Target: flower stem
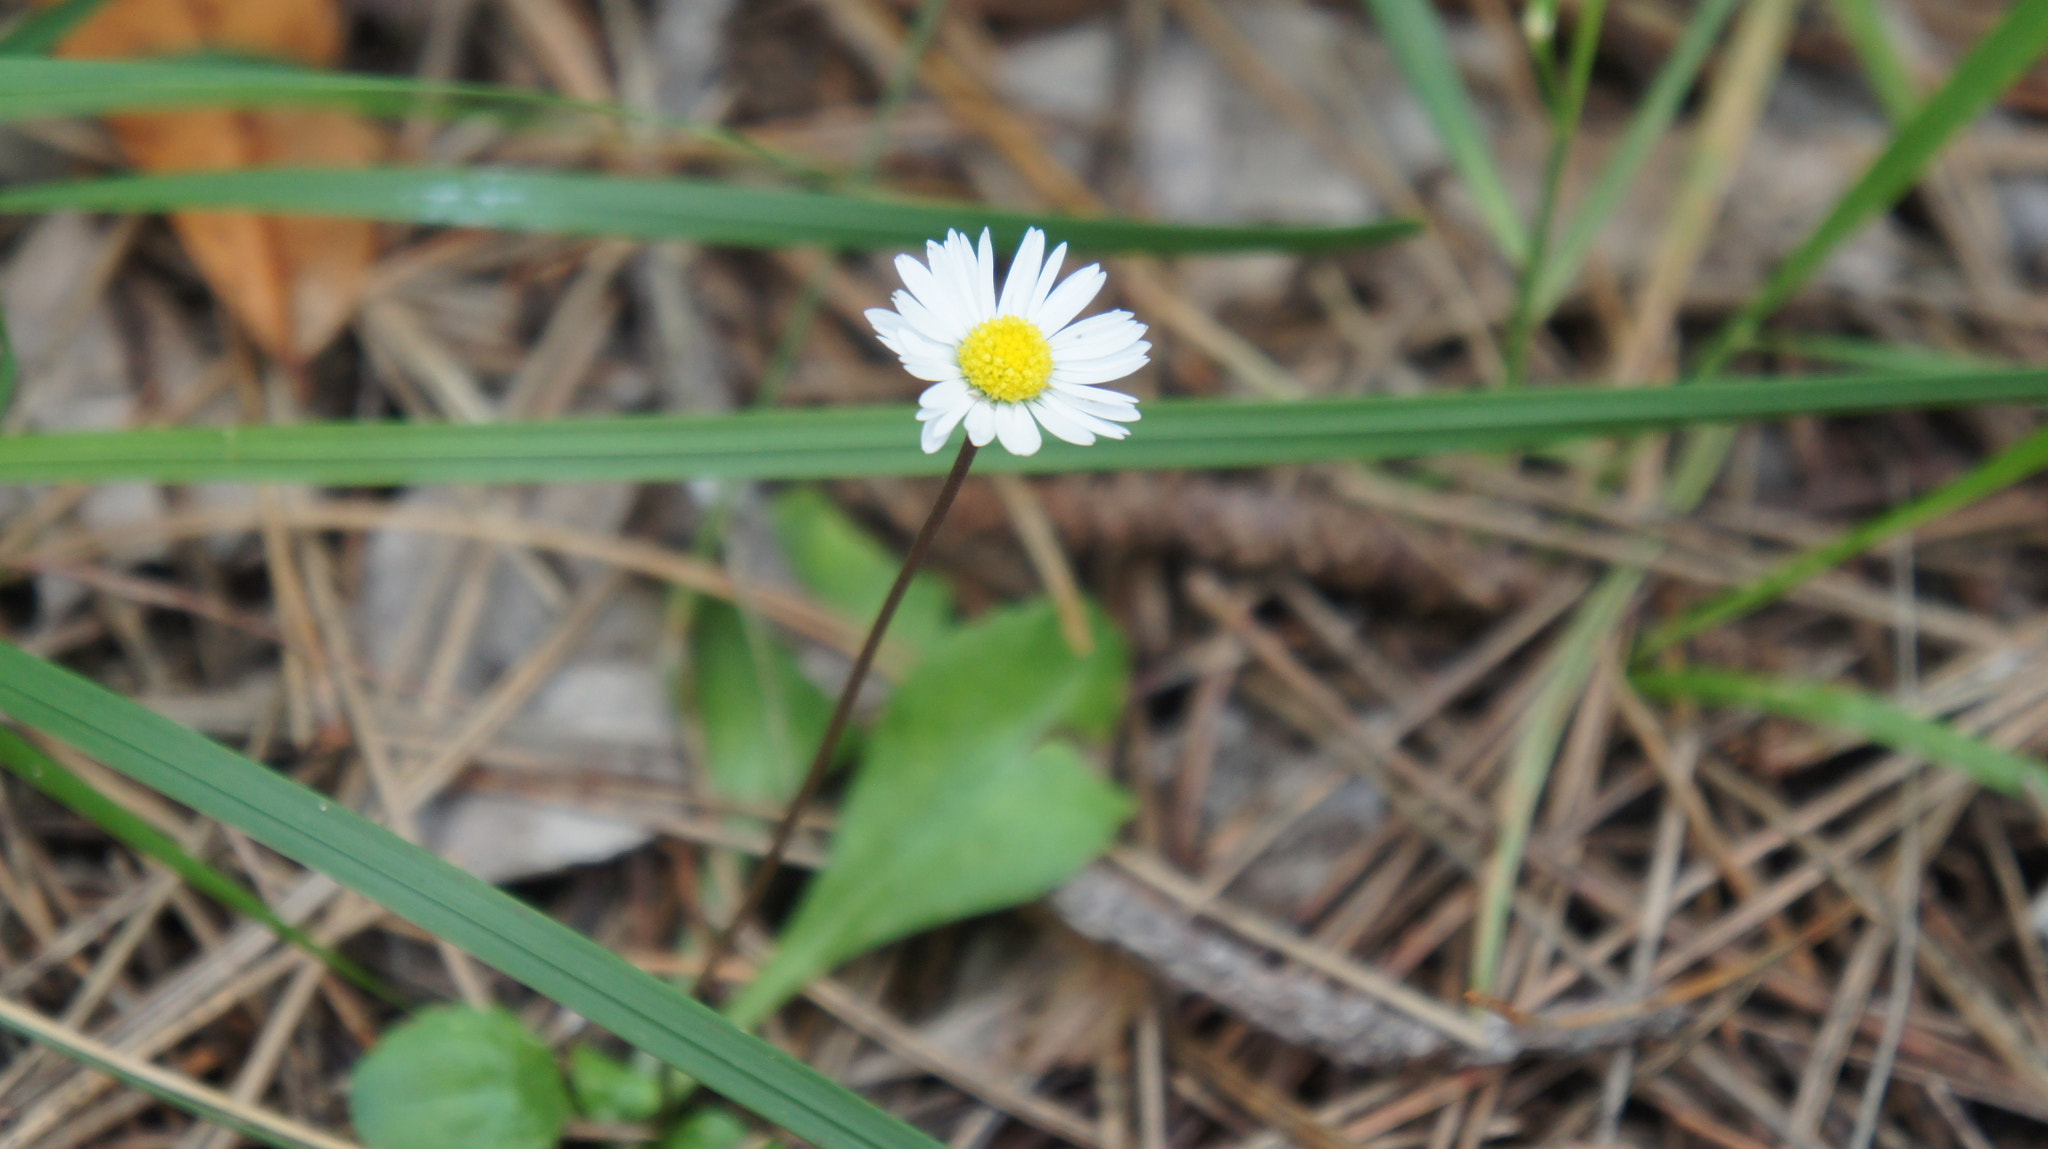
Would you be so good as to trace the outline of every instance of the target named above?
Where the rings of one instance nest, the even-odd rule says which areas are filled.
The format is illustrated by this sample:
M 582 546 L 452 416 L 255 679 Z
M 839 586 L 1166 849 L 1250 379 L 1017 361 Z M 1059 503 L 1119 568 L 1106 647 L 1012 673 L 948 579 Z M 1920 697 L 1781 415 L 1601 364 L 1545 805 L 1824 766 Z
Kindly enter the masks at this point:
M 708 947 L 693 993 L 714 985 L 719 966 L 730 953 L 739 930 L 758 907 L 781 864 L 800 817 L 819 791 L 850 717 L 856 699 L 878 651 L 881 641 L 916 572 L 922 566 L 931 542 L 961 488 L 979 448 L 965 439 L 933 506 L 913 542 L 903 564 L 863 642 L 805 776 L 778 823 L 769 846 L 752 873 L 739 905 Z

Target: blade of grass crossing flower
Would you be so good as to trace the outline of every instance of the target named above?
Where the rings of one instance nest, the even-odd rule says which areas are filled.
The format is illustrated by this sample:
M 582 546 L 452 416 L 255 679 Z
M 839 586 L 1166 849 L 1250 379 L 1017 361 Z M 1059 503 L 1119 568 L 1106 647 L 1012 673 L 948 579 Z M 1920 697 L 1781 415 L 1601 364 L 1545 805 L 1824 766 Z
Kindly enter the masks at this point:
M 1659 140 L 1663 138 L 1697 78 L 1703 64 L 1741 0 L 1705 0 L 1656 75 L 1605 168 L 1545 260 L 1536 277 L 1534 312 L 1538 323 L 1554 311 L 1589 256 L 1601 228 L 1610 221 Z
M 1637 689 L 1654 696 L 1756 710 L 1846 731 L 1897 751 L 1914 754 L 1966 774 L 1984 786 L 2008 794 L 2048 794 L 2048 765 L 2033 757 L 2008 751 L 1960 732 L 1949 724 L 1915 715 L 1894 703 L 1861 691 L 1796 680 L 1771 679 L 1730 672 L 1703 669 L 1672 672 L 1638 672 L 1629 679 Z
M 1952 482 L 1894 510 L 1871 519 L 1835 539 L 1784 562 L 1759 579 L 1727 593 L 1655 629 L 1640 643 L 1637 658 L 1648 658 L 1699 633 L 1751 613 L 1813 577 L 1898 536 L 2048 469 L 2048 427 L 2043 428 Z
M 75 27 L 87 19 L 104 4 L 107 0 L 63 0 L 63 2 L 32 11 L 18 20 L 0 36 L 0 57 L 38 56 L 47 54 Z
M 39 483 L 117 480 L 267 482 L 361 485 L 428 483 L 666 480 L 696 477 L 768 479 L 938 474 L 948 466 L 946 456 L 923 454 L 907 406 L 744 411 L 710 416 L 641 417 L 468 425 L 385 422 L 203 428 L 168 428 L 15 436 L 0 453 L 0 482 Z M 1508 392 L 1276 402 L 1160 401 L 1148 404 L 1137 435 L 1084 448 L 1052 440 L 1028 458 L 993 452 L 979 467 L 1030 473 L 1253 466 L 1420 456 L 1455 451 L 1494 450 L 1708 423 L 2048 399 L 2048 368 L 1733 381 L 1678 388 L 1542 388 Z
M 0 1027 L 52 1049 L 184 1111 L 278 1149 L 360 1149 L 355 1144 L 292 1120 L 240 1102 L 209 1086 L 102 1043 L 15 1002 L 0 997 Z
M 399 1001 L 395 994 L 371 973 L 277 916 L 257 893 L 195 856 L 166 833 L 106 795 L 81 776 L 16 733 L 0 725 L 0 765 L 132 849 L 159 862 L 199 892 L 229 908 L 262 923 L 284 939 L 311 954 L 364 989 L 390 1001 Z
M 1831 0 L 1830 6 L 1837 22 L 1858 58 L 1867 81 L 1892 119 L 1901 121 L 1911 114 L 1918 100 L 1918 93 L 1904 62 L 1900 57 L 1874 0 Z
M 0 711 L 88 753 L 106 765 L 342 883 L 651 1054 L 820 1149 L 937 1149 L 934 1141 L 780 1051 L 737 1030 L 708 1010 L 589 939 L 353 813 L 339 804 L 101 687 L 9 645 L 0 644 Z
M 1402 221 L 1341 227 L 1178 225 L 1123 219 L 1030 215 L 977 205 L 745 186 L 703 180 L 635 178 L 498 169 L 268 169 L 141 176 L 12 188 L 0 193 L 0 214 L 58 210 L 137 211 L 236 209 L 276 214 L 366 218 L 396 222 L 645 239 L 685 239 L 736 246 L 777 247 L 810 244 L 837 249 L 910 248 L 950 228 L 992 228 L 1001 244 L 1014 244 L 1029 226 L 1047 227 L 1078 250 L 1094 252 L 1338 251 L 1392 241 L 1413 233 L 1415 225 Z
M 1438 135 L 1472 195 L 1480 213 L 1504 253 L 1517 265 L 1525 261 L 1529 247 L 1526 233 L 1450 50 L 1449 42 L 1436 10 L 1427 0 L 1364 0 L 1385 37 L 1406 79 L 1422 102 Z

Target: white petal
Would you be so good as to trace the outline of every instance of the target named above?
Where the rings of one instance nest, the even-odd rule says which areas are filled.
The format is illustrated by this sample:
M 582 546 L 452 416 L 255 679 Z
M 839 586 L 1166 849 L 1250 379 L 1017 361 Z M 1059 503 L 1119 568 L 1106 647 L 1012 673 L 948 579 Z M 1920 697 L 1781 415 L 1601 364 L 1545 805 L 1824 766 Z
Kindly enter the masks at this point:
M 963 406 L 972 397 L 968 385 L 957 374 L 952 378 L 935 383 L 920 394 L 918 401 L 922 408 L 942 408 L 947 409 Z
M 1086 385 L 1105 383 L 1124 378 L 1140 369 L 1149 361 L 1144 351 L 1138 351 L 1116 358 L 1080 361 L 1075 363 L 1061 363 L 1056 366 L 1054 378 L 1073 384 Z
M 907 328 L 937 348 L 951 350 L 972 326 L 960 313 L 956 306 L 942 301 L 937 306 L 929 306 L 906 291 L 900 289 L 891 297 Z
M 1071 276 L 1058 286 L 1030 318 L 1044 331 L 1057 331 L 1064 327 L 1091 302 L 1108 278 L 1099 265 L 1089 265 Z
M 1137 421 L 1140 417 L 1135 399 L 1122 393 L 1063 383 L 1055 381 L 1047 394 L 1056 394 L 1072 408 L 1085 413 L 1120 422 Z
M 1003 403 L 995 407 L 997 431 L 1003 446 L 1014 456 L 1028 456 L 1036 453 L 1043 443 L 1037 423 L 1027 405 L 1016 403 Z
M 1020 314 L 1030 317 L 1036 316 L 1054 287 L 1068 246 L 1062 242 L 1047 256 L 1024 309 Z
M 997 315 L 1022 315 L 1024 305 L 1035 288 L 1043 260 L 1044 234 L 1039 228 L 1028 228 L 1006 276 L 997 306 Z
M 990 317 L 990 309 L 982 304 L 979 282 L 984 276 L 973 242 L 963 233 L 952 231 L 948 235 L 949 271 L 952 278 L 950 298 L 956 313 L 967 318 L 970 326 Z
M 908 254 L 902 254 L 896 257 L 895 265 L 906 288 L 915 298 L 929 306 L 943 295 L 935 271 Z
M 985 316 L 975 314 L 972 286 L 974 269 L 972 249 L 960 232 L 949 232 L 944 246 L 934 243 L 928 244 L 932 267 L 936 297 L 928 302 L 934 314 L 941 314 L 947 320 L 949 329 L 957 325 L 962 333 Z
M 963 403 L 939 413 L 925 423 L 921 435 L 921 447 L 926 454 L 936 453 L 946 443 L 955 428 L 969 412 L 970 405 Z
M 1126 344 L 1142 337 L 1146 330 L 1145 325 L 1136 323 L 1131 313 L 1124 310 L 1113 310 L 1077 321 L 1049 335 L 1049 341 L 1055 353 L 1098 343 L 1111 343 Z
M 1029 403 L 1034 415 L 1045 430 L 1062 440 L 1080 446 L 1089 446 L 1095 441 L 1096 435 L 1084 418 L 1075 413 L 1053 392 Z
M 956 362 L 950 359 L 938 358 L 912 354 L 899 354 L 905 371 L 914 377 L 929 382 L 939 382 L 961 378 L 961 372 Z
M 982 317 L 986 318 L 995 316 L 997 300 L 995 281 L 996 262 L 990 229 L 984 228 L 979 240 L 974 279 L 975 299 Z
M 977 399 L 972 404 L 967 412 L 965 419 L 969 440 L 977 447 L 985 446 L 994 439 L 996 432 L 996 419 L 994 409 L 990 403 Z
M 1129 435 L 1126 428 L 1073 402 L 1072 397 L 1058 392 L 1046 392 L 1038 401 L 1048 410 L 1056 410 L 1059 418 L 1068 420 L 1094 434 L 1113 439 L 1121 439 Z M 1054 423 L 1046 422 L 1047 429 L 1053 429 Z

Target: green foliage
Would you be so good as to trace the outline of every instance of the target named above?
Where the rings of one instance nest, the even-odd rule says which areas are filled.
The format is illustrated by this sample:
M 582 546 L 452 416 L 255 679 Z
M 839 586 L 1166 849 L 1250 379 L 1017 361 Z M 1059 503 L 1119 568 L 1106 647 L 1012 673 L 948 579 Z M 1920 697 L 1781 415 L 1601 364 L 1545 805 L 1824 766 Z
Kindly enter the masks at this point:
M 1163 224 L 1123 218 L 1026 214 L 974 204 L 760 187 L 706 180 L 637 178 L 503 169 L 313 169 L 268 168 L 116 178 L 16 187 L 0 192 L 0 213 L 70 210 L 127 212 L 224 209 L 653 240 L 683 239 L 734 246 L 769 247 L 810 244 L 837 249 L 907 249 L 951 228 L 993 230 L 1000 246 L 1015 246 L 1027 227 L 1038 226 L 1080 251 L 1175 253 L 1245 251 L 1335 252 L 1391 242 L 1414 233 L 1413 224 L 1397 222 L 1336 227 Z
M 503 1010 L 480 1011 L 462 1005 L 428 1009 L 391 1030 L 358 1064 L 351 1079 L 350 1108 L 356 1130 L 369 1149 L 552 1149 L 573 1112 L 569 1096 L 548 1048 Z
M 870 739 L 863 765 L 842 811 L 830 862 L 810 887 L 765 967 L 728 1008 L 728 1016 L 744 1028 L 757 1024 L 808 981 L 860 952 L 937 924 L 1014 905 L 1042 895 L 1106 848 L 1131 809 L 1129 798 L 1098 776 L 1068 742 L 1044 739 L 1057 728 L 1100 734 L 1122 703 L 1127 655 L 1104 619 L 1097 652 L 1083 659 L 1067 648 L 1051 605 L 1040 603 L 995 613 L 964 629 L 926 657 L 893 694 Z
M 730 1149 L 748 1138 L 750 1131 L 743 1121 L 728 1111 L 718 1108 L 707 1108 L 691 1114 L 668 1132 L 659 1143 L 659 1149 Z
M 2048 765 L 2033 757 L 2008 751 L 1961 732 L 1949 724 L 1916 716 L 1895 703 L 1863 692 L 1815 683 L 1772 679 L 1716 670 L 1692 670 L 1676 672 L 1637 672 L 1630 682 L 1649 695 L 1759 710 L 1815 724 L 1838 728 L 1898 751 L 1915 754 L 1968 775 L 1984 786 L 2011 795 L 2048 793 Z
M 75 27 L 88 18 L 104 4 L 106 0 L 63 0 L 23 16 L 0 36 L 0 58 L 30 58 L 49 53 Z
M 932 1140 L 777 1049 L 737 1030 L 714 1013 L 582 935 L 319 794 L 73 673 L 0 642 L 0 712 L 72 744 L 116 770 L 343 884 L 581 1015 L 821 1149 L 932 1149 Z
M 876 616 L 902 562 L 858 526 L 819 491 L 802 486 L 784 493 L 775 502 L 774 519 L 777 535 L 797 575 L 817 599 L 849 619 L 866 621 Z M 952 596 L 942 579 L 930 573 L 920 573 L 908 587 L 889 631 L 889 641 L 914 651 L 927 650 L 951 630 L 954 608 Z
M 694 477 L 781 479 L 942 474 L 951 460 L 919 451 L 910 408 L 890 405 L 668 417 L 636 417 L 491 424 L 347 423 L 85 432 L 14 437 L 0 455 L 0 482 L 40 483 L 121 480 L 314 483 L 327 485 L 660 480 Z M 1158 401 L 1146 404 L 1140 434 L 1083 448 L 1051 440 L 1033 457 L 990 451 L 977 460 L 977 470 L 1043 473 L 1138 469 L 1249 467 L 1496 450 L 1690 425 L 2048 399 L 2048 370 L 1959 369 L 1949 372 L 1712 381 L 1681 388 L 1544 388 L 1492 394 L 1467 393 L 1284 402 Z
M 0 310 L 0 418 L 4 418 L 13 401 L 19 377 L 19 363 L 5 319 L 4 310 Z
M 390 1000 L 392 992 L 370 973 L 277 916 L 257 893 L 190 853 L 172 837 L 99 790 L 75 772 L 8 728 L 0 725 L 0 765 L 132 849 L 158 862 L 198 891 L 233 910 L 268 926 L 280 937 L 310 953 L 359 986 Z
M 689 703 L 702 733 L 709 777 L 720 796 L 737 801 L 769 803 L 787 800 L 799 785 L 830 717 L 832 702 L 803 674 L 789 650 L 728 602 L 702 598 L 694 605 L 691 623 L 691 660 L 686 683 Z
M 577 1109 L 583 1116 L 594 1121 L 617 1124 L 647 1121 L 659 1114 L 663 1101 L 661 1083 L 656 1076 L 638 1070 L 587 1045 L 578 1045 L 570 1053 L 568 1077 Z

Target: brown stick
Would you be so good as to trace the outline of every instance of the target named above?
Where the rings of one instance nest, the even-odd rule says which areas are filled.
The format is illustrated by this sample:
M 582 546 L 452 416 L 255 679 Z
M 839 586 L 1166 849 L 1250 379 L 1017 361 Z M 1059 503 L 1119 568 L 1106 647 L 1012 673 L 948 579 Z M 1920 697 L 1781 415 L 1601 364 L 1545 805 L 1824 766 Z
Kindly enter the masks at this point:
M 739 905 L 727 923 L 713 939 L 691 992 L 699 994 L 714 983 L 718 968 L 731 951 L 739 929 L 759 905 L 780 866 L 801 815 L 820 789 L 857 697 L 889 625 L 917 570 L 921 567 L 932 540 L 960 490 L 978 449 L 969 439 L 962 446 L 929 515 L 919 531 L 867 635 L 838 698 L 815 755 L 798 791 L 790 800 L 767 849 L 754 870 Z

